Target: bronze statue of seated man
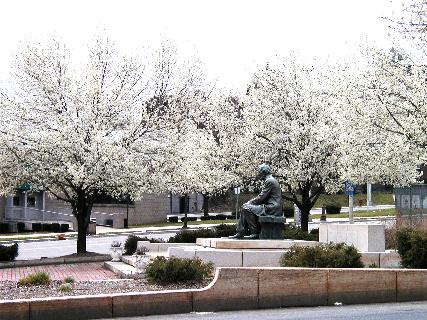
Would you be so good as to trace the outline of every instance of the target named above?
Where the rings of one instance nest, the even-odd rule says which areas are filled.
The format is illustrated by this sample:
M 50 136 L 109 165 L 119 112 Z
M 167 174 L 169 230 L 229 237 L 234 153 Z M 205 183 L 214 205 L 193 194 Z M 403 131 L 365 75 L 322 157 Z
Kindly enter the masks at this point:
M 277 180 L 272 175 L 270 166 L 266 164 L 261 164 L 258 168 L 258 176 L 263 182 L 263 187 L 260 194 L 246 203 L 242 205 L 240 217 L 237 224 L 237 234 L 228 238 L 237 239 L 241 239 L 245 236 L 245 239 L 258 239 L 261 231 L 261 227 L 259 221 L 259 217 L 266 216 L 279 217 L 283 216 L 281 188 Z

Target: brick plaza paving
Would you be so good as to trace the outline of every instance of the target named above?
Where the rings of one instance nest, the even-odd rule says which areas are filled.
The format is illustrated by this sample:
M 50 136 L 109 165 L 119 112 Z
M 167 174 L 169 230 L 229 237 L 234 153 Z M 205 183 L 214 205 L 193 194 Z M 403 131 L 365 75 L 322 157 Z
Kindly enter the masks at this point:
M 96 280 L 118 279 L 117 275 L 111 271 L 104 268 L 103 266 L 103 262 L 92 262 L 88 263 L 76 263 L 70 264 L 48 265 L 32 266 L 24 267 L 6 268 L 0 269 L 0 281 L 16 281 L 30 274 L 38 272 L 46 272 L 49 276 L 51 280 L 63 280 L 68 276 L 73 277 L 75 281 Z

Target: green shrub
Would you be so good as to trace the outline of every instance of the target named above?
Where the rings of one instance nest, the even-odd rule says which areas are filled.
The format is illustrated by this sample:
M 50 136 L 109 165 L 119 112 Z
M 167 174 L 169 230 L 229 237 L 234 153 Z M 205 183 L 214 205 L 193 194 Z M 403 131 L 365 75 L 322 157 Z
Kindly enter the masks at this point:
M 215 220 L 224 220 L 228 217 L 224 214 L 218 214 L 215 216 Z
M 59 291 L 63 293 L 68 293 L 72 291 L 72 287 L 71 283 L 64 283 L 59 286 Z
M 329 268 L 360 268 L 364 266 L 361 260 L 361 255 L 354 246 L 349 246 L 343 243 L 334 244 L 330 244 L 322 244 L 311 247 L 304 247 L 292 246 L 288 252 L 284 253 L 280 259 L 280 265 L 284 267 L 306 267 Z
M 215 226 L 213 229 L 214 233 L 214 237 L 216 238 L 223 237 L 227 237 L 236 234 L 236 224 L 222 224 Z
M 52 230 L 52 225 L 49 223 L 43 223 L 42 226 L 42 231 L 44 231 L 51 232 Z
M 75 282 L 74 278 L 70 276 L 66 276 L 68 277 L 64 278 L 64 283 L 70 283 L 70 284 Z
M 213 230 L 209 229 L 201 228 L 202 229 L 190 230 L 182 230 L 178 232 L 175 236 L 169 238 L 168 242 L 171 243 L 195 243 L 197 238 L 211 238 L 215 237 L 215 233 Z
M 286 218 L 293 218 L 294 216 L 294 207 L 284 207 L 283 209 L 283 213 Z
M 17 225 L 17 230 L 20 234 L 21 233 L 25 231 L 25 223 L 23 222 L 18 222 Z
M 42 224 L 40 223 L 32 223 L 32 231 L 33 231 L 37 232 L 42 231 Z
M 325 205 L 325 209 L 327 214 L 339 214 L 341 211 L 342 206 L 338 203 L 330 203 Z
M 4 245 L 0 245 L 0 261 L 13 261 L 18 255 L 18 244 L 16 243 L 12 244 L 14 245 L 8 246 Z
M 313 233 L 313 234 L 305 232 L 300 228 L 294 225 L 285 225 L 284 229 L 283 234 L 284 239 L 304 240 L 311 241 L 318 241 L 318 232 L 317 234 Z
M 427 231 L 418 229 L 410 228 L 402 228 L 396 232 L 397 249 L 401 259 L 401 265 L 406 268 L 427 268 Z
M 169 243 L 195 243 L 197 238 L 216 238 L 225 237 L 236 234 L 236 224 L 221 224 L 211 229 L 205 228 L 201 228 L 193 230 L 182 230 L 168 240 Z
M 124 247 L 124 254 L 126 255 L 130 255 L 134 254 L 137 248 L 137 242 L 140 241 L 148 241 L 151 243 L 160 243 L 164 242 L 163 240 L 159 239 L 153 239 L 145 237 L 139 237 L 135 235 L 129 235 L 125 242 Z
M 59 223 L 52 223 L 51 227 L 51 231 L 56 233 L 60 232 L 60 230 L 61 228 Z
M 18 285 L 23 286 L 43 285 L 49 284 L 49 277 L 47 273 L 43 272 L 38 272 L 34 274 L 29 274 L 29 275 L 23 278 L 22 278 L 18 281 Z
M 176 216 L 172 216 L 168 218 L 168 221 L 171 223 L 177 223 L 178 221 L 178 217 Z
M 60 227 L 60 232 L 68 232 L 69 230 L 69 224 L 61 224 Z
M 0 233 L 8 233 L 9 231 L 9 224 L 7 223 L 0 223 Z
M 202 281 L 211 275 L 213 271 L 213 263 L 203 263 L 199 258 L 188 259 L 174 258 L 174 257 L 167 259 L 164 257 L 159 256 L 146 266 L 145 271 L 145 275 L 147 279 L 156 283 L 167 284 L 188 281 Z

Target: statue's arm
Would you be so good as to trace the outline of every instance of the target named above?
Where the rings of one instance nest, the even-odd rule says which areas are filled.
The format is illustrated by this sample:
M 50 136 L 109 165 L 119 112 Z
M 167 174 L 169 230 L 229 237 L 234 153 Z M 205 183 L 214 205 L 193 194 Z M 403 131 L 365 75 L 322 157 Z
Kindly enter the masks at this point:
M 272 189 L 274 186 L 272 182 L 272 181 L 267 180 L 264 184 L 263 189 L 260 194 L 256 197 L 249 201 L 249 203 L 256 205 L 262 204 L 266 202 L 266 201 L 270 196 Z

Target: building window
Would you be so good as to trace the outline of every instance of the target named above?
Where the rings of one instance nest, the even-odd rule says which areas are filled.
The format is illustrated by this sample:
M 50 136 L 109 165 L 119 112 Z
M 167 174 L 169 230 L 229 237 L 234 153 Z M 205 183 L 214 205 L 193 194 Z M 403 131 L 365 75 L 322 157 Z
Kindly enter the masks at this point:
M 15 195 L 13 198 L 13 206 L 20 206 L 20 201 L 19 203 L 20 198 L 19 195 Z
M 27 196 L 27 207 L 35 207 L 36 203 L 36 198 L 34 193 L 28 193 Z

